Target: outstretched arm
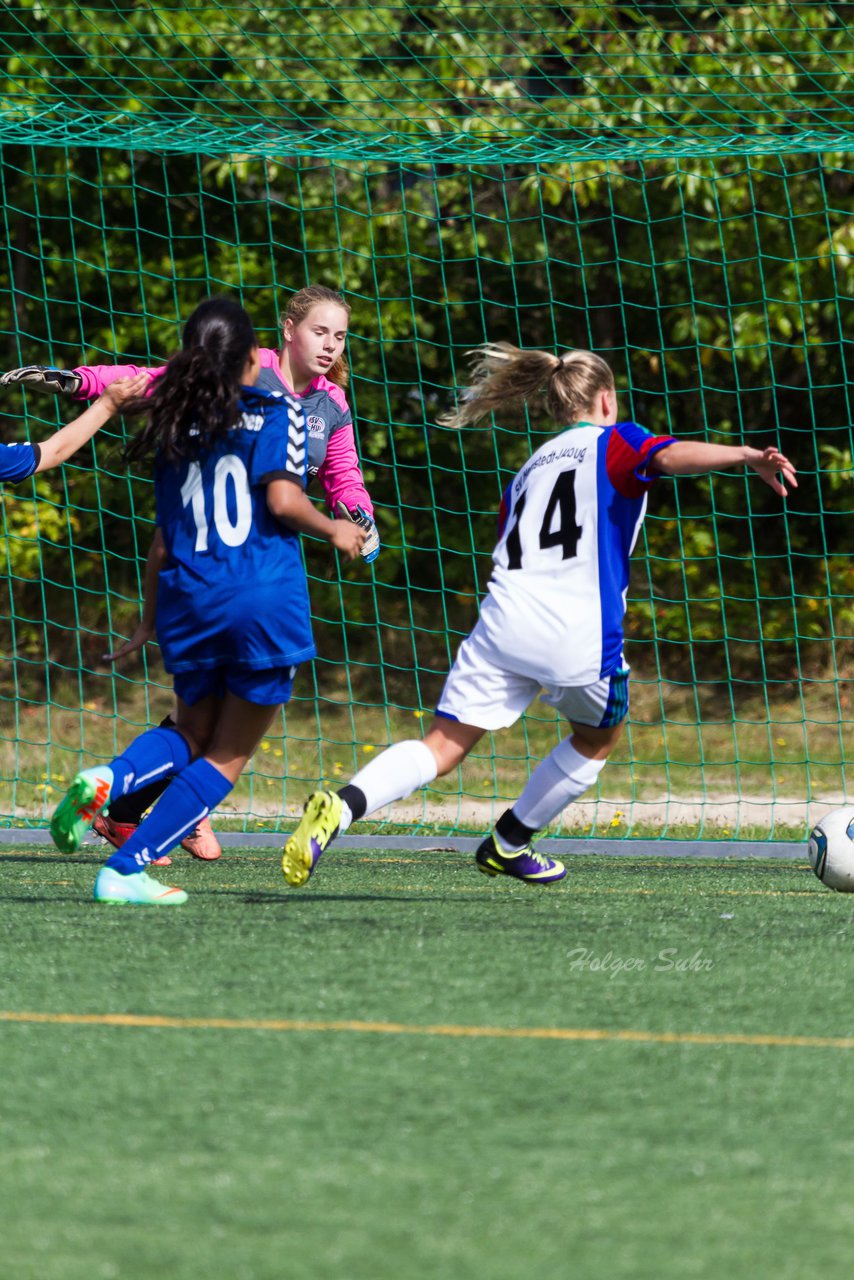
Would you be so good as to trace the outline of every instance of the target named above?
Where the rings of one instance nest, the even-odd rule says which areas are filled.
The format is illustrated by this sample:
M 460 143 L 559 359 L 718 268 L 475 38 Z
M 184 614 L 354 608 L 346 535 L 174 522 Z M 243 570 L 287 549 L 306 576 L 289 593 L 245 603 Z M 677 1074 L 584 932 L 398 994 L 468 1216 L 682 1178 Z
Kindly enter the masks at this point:
M 752 470 L 780 496 L 786 496 L 788 491 L 783 481 L 795 488 L 797 484 L 795 468 L 775 446 L 769 446 L 762 450 L 745 445 L 731 446 L 692 441 L 677 441 L 660 449 L 649 458 L 647 472 L 669 476 L 699 474 L 734 469 L 742 465 Z
M 0 386 L 22 385 L 27 388 L 59 395 L 68 395 L 77 400 L 93 400 L 114 381 L 144 373 L 152 380 L 164 371 L 165 366 L 150 367 L 131 365 L 112 365 L 82 366 L 69 370 L 47 365 L 30 365 L 12 369 L 0 374 Z
M 132 379 L 123 379 L 111 384 L 102 395 L 77 418 L 62 428 L 51 437 L 39 444 L 40 457 L 36 471 L 41 472 L 63 463 L 85 444 L 117 411 L 125 401 L 144 394 L 149 379 L 144 374 Z

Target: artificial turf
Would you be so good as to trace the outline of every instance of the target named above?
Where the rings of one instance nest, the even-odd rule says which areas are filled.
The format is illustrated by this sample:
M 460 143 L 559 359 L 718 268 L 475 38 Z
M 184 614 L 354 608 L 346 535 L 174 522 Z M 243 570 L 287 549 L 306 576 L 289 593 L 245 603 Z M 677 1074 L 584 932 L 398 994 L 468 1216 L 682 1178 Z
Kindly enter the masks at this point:
M 93 850 L 73 859 L 18 848 L 0 855 L 0 1073 L 0 1273 L 15 1280 L 194 1280 L 217 1275 L 236 1280 L 371 1280 L 674 1277 L 848 1277 L 854 1212 L 847 1192 L 854 1142 L 847 1092 L 854 1056 L 850 990 L 854 976 L 854 897 L 831 894 L 798 864 L 578 857 L 566 882 L 545 890 L 485 879 L 463 854 L 331 852 L 304 891 L 286 889 L 274 850 L 231 850 L 212 867 L 181 860 L 161 876 L 189 889 L 190 901 L 179 909 L 96 907 L 89 901 L 97 860 Z

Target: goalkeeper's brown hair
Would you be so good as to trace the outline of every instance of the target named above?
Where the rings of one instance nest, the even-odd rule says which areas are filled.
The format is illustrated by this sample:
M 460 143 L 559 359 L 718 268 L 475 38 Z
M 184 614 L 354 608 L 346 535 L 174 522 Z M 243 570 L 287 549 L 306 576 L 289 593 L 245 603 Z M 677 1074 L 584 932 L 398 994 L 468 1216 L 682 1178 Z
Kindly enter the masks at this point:
M 459 428 L 470 425 L 498 410 L 527 405 L 544 394 L 546 410 L 556 423 L 568 426 L 576 422 L 591 408 L 598 392 L 615 390 L 614 376 L 609 366 L 600 356 L 585 350 L 572 350 L 560 356 L 542 350 L 518 348 L 506 342 L 487 343 L 468 354 L 473 357 L 471 378 L 456 409 L 438 418 L 439 425 Z

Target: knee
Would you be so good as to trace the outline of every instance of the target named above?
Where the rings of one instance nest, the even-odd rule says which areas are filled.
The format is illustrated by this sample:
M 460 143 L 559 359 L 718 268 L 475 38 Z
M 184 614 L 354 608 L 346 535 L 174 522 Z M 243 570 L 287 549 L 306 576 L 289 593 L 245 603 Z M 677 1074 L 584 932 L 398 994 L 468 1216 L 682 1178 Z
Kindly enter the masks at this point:
M 175 726 L 174 731 L 181 735 L 187 744 L 192 760 L 196 760 L 204 754 L 208 746 L 208 741 L 202 741 L 198 735 L 194 735 L 190 733 L 184 728 Z
M 437 777 L 445 776 L 461 764 L 467 753 L 458 745 L 445 739 L 432 739 L 429 733 L 424 739 L 424 743 L 428 748 L 433 756 L 436 764 Z
M 623 725 L 621 724 L 605 729 L 572 723 L 572 732 L 569 740 L 580 753 L 592 759 L 597 759 L 605 762 L 621 736 Z

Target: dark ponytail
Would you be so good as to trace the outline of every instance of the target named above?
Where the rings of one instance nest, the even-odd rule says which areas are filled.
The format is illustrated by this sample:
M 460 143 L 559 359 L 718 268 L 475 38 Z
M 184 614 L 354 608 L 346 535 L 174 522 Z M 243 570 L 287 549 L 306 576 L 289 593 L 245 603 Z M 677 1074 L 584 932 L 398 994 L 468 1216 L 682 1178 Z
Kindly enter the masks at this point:
M 240 304 L 226 297 L 215 297 L 202 302 L 191 315 L 184 329 L 181 350 L 168 361 L 164 373 L 154 380 L 151 394 L 124 407 L 123 415 L 145 414 L 147 421 L 125 450 L 125 458 L 129 461 L 150 457 L 154 452 L 173 464 L 187 458 L 196 459 L 235 425 L 238 419 L 241 376 L 257 340 L 251 321 Z

